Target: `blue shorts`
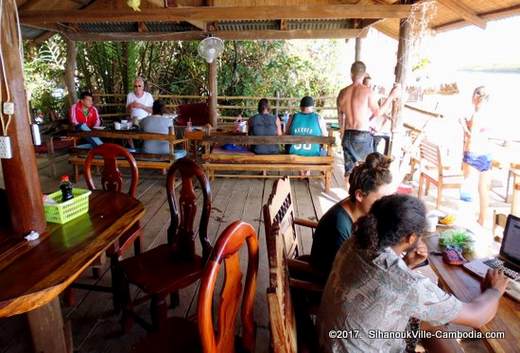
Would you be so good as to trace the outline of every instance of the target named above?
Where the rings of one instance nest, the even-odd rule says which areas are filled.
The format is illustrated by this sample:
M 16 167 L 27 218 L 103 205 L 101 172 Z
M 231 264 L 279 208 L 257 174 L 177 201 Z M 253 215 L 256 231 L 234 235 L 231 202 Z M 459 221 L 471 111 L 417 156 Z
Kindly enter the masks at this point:
M 464 152 L 463 162 L 478 170 L 480 172 L 484 172 L 490 170 L 492 167 L 492 160 L 490 156 L 488 155 L 478 155 L 474 153 L 468 152 Z
M 345 130 L 342 142 L 342 145 L 344 154 L 345 176 L 349 175 L 357 162 L 364 161 L 367 156 L 374 151 L 374 141 L 373 136 L 369 131 L 351 130 Z

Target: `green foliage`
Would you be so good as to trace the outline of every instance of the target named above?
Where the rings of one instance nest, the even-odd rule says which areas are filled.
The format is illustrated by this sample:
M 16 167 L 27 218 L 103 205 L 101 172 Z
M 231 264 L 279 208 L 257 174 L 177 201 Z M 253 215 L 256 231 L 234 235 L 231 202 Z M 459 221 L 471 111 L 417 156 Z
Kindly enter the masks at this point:
M 218 84 L 219 95 L 234 96 L 266 96 L 297 97 L 335 94 L 338 90 L 336 77 L 330 67 L 337 58 L 339 41 L 225 41 L 225 51 L 219 59 Z M 149 90 L 156 94 L 197 95 L 207 95 L 208 91 L 207 81 L 208 70 L 206 62 L 197 55 L 198 42 L 192 41 L 186 42 L 84 42 L 77 43 L 77 74 L 80 90 L 84 89 L 98 93 L 126 93 L 132 89 L 133 80 L 140 74 L 149 82 Z M 63 40 L 56 35 L 46 42 L 38 49 L 26 52 L 26 74 L 38 106 L 43 106 L 52 102 L 43 101 L 43 92 L 50 92 L 57 87 L 64 87 L 63 78 L 66 52 Z M 107 98 L 106 103 L 117 102 L 113 99 Z
M 439 238 L 439 245 L 443 248 L 453 247 L 465 253 L 470 253 L 473 251 L 474 241 L 470 234 L 466 231 L 461 229 L 456 229 L 452 230 L 449 230 L 442 233 Z
M 66 52 L 64 41 L 58 36 L 54 36 L 38 47 L 30 47 L 26 44 L 24 47 L 25 58 L 24 59 L 24 72 L 26 88 L 31 98 L 31 102 L 33 109 L 42 111 L 47 117 L 52 110 L 63 115 L 66 109 L 65 104 L 65 97 L 59 97 L 53 96 L 53 93 L 64 88 L 64 75 Z

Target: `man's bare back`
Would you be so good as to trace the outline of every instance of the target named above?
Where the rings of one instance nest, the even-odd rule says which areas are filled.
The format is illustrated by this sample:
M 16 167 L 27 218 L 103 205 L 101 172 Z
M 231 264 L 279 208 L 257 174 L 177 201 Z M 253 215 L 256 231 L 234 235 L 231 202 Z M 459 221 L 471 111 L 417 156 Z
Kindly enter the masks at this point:
M 338 96 L 337 101 L 338 112 L 342 118 L 341 120 L 342 124 L 341 130 L 354 130 L 369 131 L 369 120 L 373 113 L 369 102 L 374 100 L 372 90 L 368 87 L 360 83 L 354 83 L 341 90 Z
M 341 132 L 349 130 L 369 131 L 369 121 L 372 116 L 378 116 L 387 109 L 392 100 L 399 94 L 399 87 L 395 85 L 392 89 L 389 96 L 380 107 L 372 90 L 368 87 L 358 82 L 354 83 L 342 89 L 337 98 L 337 106 Z

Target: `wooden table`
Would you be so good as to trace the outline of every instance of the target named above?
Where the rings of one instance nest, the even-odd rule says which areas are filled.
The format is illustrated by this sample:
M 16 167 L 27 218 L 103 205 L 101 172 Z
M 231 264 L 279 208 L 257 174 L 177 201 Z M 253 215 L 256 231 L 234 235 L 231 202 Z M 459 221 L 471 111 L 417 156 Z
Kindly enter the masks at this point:
M 29 242 L 24 239 L 15 239 L 6 237 L 6 230 L 0 230 L 0 318 L 23 313 L 27 313 L 35 350 L 39 353 L 71 353 L 72 342 L 63 320 L 58 295 L 65 289 L 100 255 L 111 245 L 116 242 L 121 234 L 135 224 L 144 215 L 144 208 L 141 202 L 125 194 L 112 192 L 94 191 L 90 197 L 89 213 L 79 217 L 63 225 L 49 223 L 45 232 L 39 240 Z
M 511 353 L 520 352 L 520 303 L 513 300 L 506 296 L 501 299 L 496 317 L 487 324 L 480 328 L 481 332 L 496 331 L 505 331 L 505 339 L 488 339 L 486 343 L 491 352 L 504 353 Z M 481 293 L 480 284 L 480 279 L 466 271 L 460 266 L 451 266 L 444 263 L 441 256 L 435 255 L 430 255 L 429 260 L 431 266 L 439 278 L 439 285 L 446 290 L 452 293 L 461 301 L 468 302 L 474 299 Z M 439 250 L 438 245 L 438 235 L 432 235 L 424 239 L 430 251 L 434 251 Z M 474 256 L 483 257 L 493 255 L 493 250 L 485 248 L 480 250 Z

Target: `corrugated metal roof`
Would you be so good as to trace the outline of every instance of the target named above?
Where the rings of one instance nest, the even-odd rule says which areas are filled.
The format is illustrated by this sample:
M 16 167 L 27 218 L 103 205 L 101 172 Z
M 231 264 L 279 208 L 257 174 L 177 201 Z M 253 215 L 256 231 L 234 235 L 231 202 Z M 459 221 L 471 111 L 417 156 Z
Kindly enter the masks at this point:
M 78 27 L 81 31 L 97 33 L 106 33 L 127 32 L 138 32 L 138 27 L 137 23 L 127 22 L 113 22 L 111 23 L 86 23 L 78 24 Z
M 275 20 L 267 20 L 263 21 L 226 21 L 218 22 L 216 25 L 217 30 L 224 31 L 248 31 L 271 30 L 275 30 L 279 29 L 279 21 Z
M 314 19 L 304 20 L 287 21 L 287 28 L 290 30 L 325 30 L 342 29 L 346 29 L 353 28 L 353 19 L 337 19 L 332 20 Z
M 146 26 L 150 32 L 180 32 L 185 31 L 200 30 L 192 25 L 186 22 L 145 22 Z

